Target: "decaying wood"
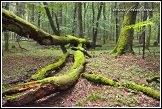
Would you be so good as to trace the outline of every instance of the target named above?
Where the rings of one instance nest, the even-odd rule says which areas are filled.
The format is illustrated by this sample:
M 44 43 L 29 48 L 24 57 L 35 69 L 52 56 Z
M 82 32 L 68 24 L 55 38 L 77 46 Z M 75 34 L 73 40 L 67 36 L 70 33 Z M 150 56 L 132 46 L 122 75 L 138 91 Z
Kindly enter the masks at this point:
M 43 97 L 52 93 L 54 93 L 60 91 L 65 90 L 73 86 L 77 81 L 81 72 L 84 70 L 85 61 L 84 57 L 84 53 L 82 51 L 78 50 L 77 49 L 74 53 L 74 63 L 70 70 L 70 71 L 63 75 L 56 76 L 50 77 L 35 81 L 25 83 L 15 87 L 8 90 L 3 93 L 4 101 L 5 99 L 3 106 L 21 106 L 25 104 L 27 104 Z M 82 44 L 78 44 L 78 47 L 82 47 Z

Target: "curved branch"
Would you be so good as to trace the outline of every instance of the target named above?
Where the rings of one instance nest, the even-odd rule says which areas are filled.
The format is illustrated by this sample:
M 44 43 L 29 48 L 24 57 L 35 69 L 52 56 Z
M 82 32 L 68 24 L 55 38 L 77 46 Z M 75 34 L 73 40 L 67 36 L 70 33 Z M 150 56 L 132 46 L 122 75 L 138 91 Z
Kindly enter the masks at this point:
M 67 58 L 70 54 L 71 53 L 67 52 L 59 59 L 59 61 L 53 64 L 51 64 L 41 69 L 35 74 L 31 76 L 32 81 L 33 80 L 36 80 L 43 79 L 49 75 L 49 71 L 51 71 L 57 69 L 57 68 L 62 66 L 65 62 Z

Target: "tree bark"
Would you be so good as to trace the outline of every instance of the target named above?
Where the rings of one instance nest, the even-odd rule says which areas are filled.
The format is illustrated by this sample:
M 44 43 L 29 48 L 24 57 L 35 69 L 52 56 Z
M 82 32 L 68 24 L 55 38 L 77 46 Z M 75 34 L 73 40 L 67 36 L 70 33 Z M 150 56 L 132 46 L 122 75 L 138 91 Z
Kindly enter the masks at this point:
M 114 53 L 115 53 L 116 56 L 121 55 L 127 52 L 132 53 L 133 53 L 132 42 L 133 44 L 133 30 L 132 28 L 128 28 L 129 25 L 135 24 L 136 18 L 136 16 L 137 12 L 135 11 L 127 11 L 124 16 L 124 19 L 121 29 L 118 41 L 117 42 L 116 46 L 111 53 L 111 54 Z M 136 9 L 138 7 L 138 3 L 132 2 L 134 3 L 127 3 L 127 7 L 128 5 L 127 9 Z
M 106 30 L 105 32 L 106 28 L 106 24 L 104 23 L 104 27 L 103 36 L 103 44 L 107 43 L 106 42 Z M 107 4 L 103 3 L 103 17 L 105 22 L 106 22 L 106 5 Z
M 143 30 L 142 35 L 143 48 L 142 59 L 144 59 L 145 51 L 145 33 L 146 29 L 145 31 L 146 27 L 147 26 L 143 26 L 142 29 Z M 146 21 L 147 19 L 147 11 L 144 11 L 143 21 Z M 144 3 L 144 8 L 146 9 L 148 7 L 148 3 Z
M 75 35 L 76 23 L 76 16 L 77 8 L 77 4 L 75 2 L 74 6 L 74 10 L 73 23 L 72 35 Z
M 58 30 L 57 31 L 53 21 L 49 10 L 47 6 L 49 5 L 45 2 L 42 3 L 46 6 L 43 8 L 45 8 L 49 21 L 51 26 L 54 33 L 55 34 L 59 36 L 60 36 L 59 23 L 55 12 L 53 12 L 55 16 L 57 26 Z M 67 51 L 64 45 L 60 45 L 61 49 L 63 53 L 66 53 Z
M 95 26 L 94 22 L 95 24 L 95 13 L 94 2 L 92 2 L 92 34 L 94 37 L 95 30 L 94 26 Z
M 158 27 L 158 32 L 157 39 L 158 45 L 160 42 L 160 24 Z
M 32 8 L 31 17 L 31 23 L 35 24 L 34 23 L 35 18 L 34 20 L 35 13 L 34 10 L 35 10 L 34 7 L 35 9 L 34 4 L 32 4 Z
M 146 38 L 146 49 L 149 49 L 150 44 L 151 32 L 151 25 L 149 25 L 148 28 L 148 36 Z M 153 16 L 153 12 L 151 11 L 152 12 L 148 12 L 149 19 L 151 19 Z M 150 8 L 153 9 L 153 3 L 152 1 L 151 6 Z
M 69 44 L 69 43 L 73 45 L 78 45 L 76 44 L 82 43 L 87 46 L 87 48 L 91 47 L 91 42 L 88 40 L 80 38 L 76 38 L 75 36 L 67 35 L 63 37 L 58 36 L 56 35 L 52 35 L 44 31 L 30 23 L 17 16 L 11 12 L 7 10 L 3 9 L 2 10 L 2 24 L 3 24 L 2 26 L 3 30 L 8 30 L 16 33 L 21 36 L 25 37 L 29 38 L 28 37 L 38 42 L 39 44 L 44 45 L 64 45 Z
M 5 51 L 8 51 L 9 49 L 9 34 L 7 30 L 4 34 L 5 46 Z M 4 5 L 5 9 L 9 10 L 9 3 L 6 3 L 5 7 Z
M 77 24 L 78 32 L 78 36 L 81 38 L 83 38 L 83 32 L 82 19 L 82 4 L 83 3 L 79 2 L 77 4 L 77 16 L 78 14 L 77 18 L 78 18 Z
M 116 22 L 116 43 L 117 43 L 119 35 L 119 31 L 118 20 L 118 11 L 115 12 Z M 115 2 L 115 7 L 117 10 L 117 2 Z
M 100 19 L 103 5 L 102 1 L 100 4 L 100 6 L 98 12 L 97 19 L 96 26 L 94 30 L 93 40 L 92 44 L 93 42 L 92 47 L 95 49 L 96 42 L 98 30 L 99 23 L 99 19 Z

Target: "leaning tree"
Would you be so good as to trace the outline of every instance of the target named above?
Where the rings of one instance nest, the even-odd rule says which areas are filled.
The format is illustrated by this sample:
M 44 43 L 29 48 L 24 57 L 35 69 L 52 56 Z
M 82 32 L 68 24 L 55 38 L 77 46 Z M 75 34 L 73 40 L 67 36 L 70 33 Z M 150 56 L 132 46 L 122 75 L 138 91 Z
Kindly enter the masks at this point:
M 30 78 L 28 82 L 17 84 L 17 85 L 10 88 L 2 93 L 3 98 L 2 102 L 3 101 L 2 105 L 5 106 L 21 106 L 32 102 L 50 94 L 65 90 L 75 85 L 80 75 L 84 70 L 86 62 L 85 59 L 85 55 L 89 56 L 87 57 L 92 57 L 86 52 L 85 48 L 91 47 L 91 42 L 88 40 L 82 38 L 78 38 L 74 36 L 68 35 L 64 36 L 60 36 L 52 35 L 44 31 L 30 23 L 17 16 L 8 10 L 2 9 L 2 24 L 3 31 L 8 30 L 16 33 L 21 36 L 33 39 L 42 45 L 64 45 L 69 44 L 74 45 L 71 50 L 75 50 L 73 54 L 69 52 L 64 53 L 63 55 L 56 63 L 48 65 L 43 68 L 39 70 L 33 75 Z M 116 86 L 123 86 L 134 90 L 134 89 L 145 93 L 155 98 L 160 99 L 160 93 L 157 91 L 147 87 L 140 86 L 140 85 L 122 82 L 116 82 L 104 77 L 103 77 L 89 73 L 83 75 L 83 77 L 89 80 L 109 85 Z M 49 72 L 58 68 L 62 67 L 66 60 L 70 54 L 74 55 L 74 61 L 73 65 L 67 73 L 63 75 L 54 76 L 50 77 Z
M 136 9 L 137 9 L 139 3 L 138 2 L 134 3 L 136 2 L 130 2 L 125 4 L 126 6 L 127 4 L 127 6 L 124 17 L 124 21 L 123 21 L 120 33 L 116 46 L 111 53 L 111 54 L 115 53 L 115 55 L 118 55 L 116 56 L 123 54 L 127 52 L 132 53 L 133 51 L 132 47 L 133 41 L 133 28 L 130 28 L 128 27 L 134 24 L 135 24 L 136 19 L 137 11 L 133 10 Z

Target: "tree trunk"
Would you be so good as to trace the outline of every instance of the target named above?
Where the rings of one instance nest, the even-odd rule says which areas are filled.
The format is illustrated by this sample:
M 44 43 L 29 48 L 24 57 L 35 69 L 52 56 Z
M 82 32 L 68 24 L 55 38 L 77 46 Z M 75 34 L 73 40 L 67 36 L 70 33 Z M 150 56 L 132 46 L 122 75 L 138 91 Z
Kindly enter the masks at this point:
M 149 25 L 148 30 L 148 36 L 146 38 L 146 48 L 149 49 L 150 44 L 151 32 L 151 25 Z M 153 11 L 149 12 L 149 18 L 150 20 L 153 16 L 153 12 L 151 12 Z M 153 3 L 152 1 L 151 6 L 150 8 L 153 9 Z
M 60 5 L 59 10 L 59 19 L 58 20 L 60 25 L 62 25 L 62 5 Z
M 9 34 L 7 30 L 4 34 L 5 46 L 5 51 L 8 51 L 9 49 Z M 6 3 L 5 7 L 4 5 L 5 9 L 9 10 L 9 3 Z
M 103 44 L 107 43 L 106 42 L 106 34 L 107 36 L 105 29 L 106 31 L 106 25 L 104 22 L 104 26 L 103 37 Z M 106 22 L 106 5 L 107 4 L 103 3 L 103 17 L 105 22 Z
M 94 36 L 95 30 L 94 26 L 95 26 L 94 22 L 95 24 L 95 13 L 94 2 L 92 2 L 92 36 Z M 93 42 L 93 39 L 92 40 Z
M 64 36 L 66 37 L 61 37 L 54 35 L 52 35 L 44 31 L 30 23 L 17 16 L 11 12 L 4 9 L 2 9 L 2 24 L 3 24 L 2 26 L 3 30 L 8 30 L 16 33 L 21 36 L 28 38 L 28 37 L 38 42 L 39 44 L 44 45 L 64 45 L 69 44 L 69 43 L 73 45 L 78 45 L 76 44 L 82 43 L 88 47 L 88 48 L 91 47 L 91 42 L 85 39 L 80 38 L 76 38 L 76 37 L 69 35 Z
M 56 28 L 52 19 L 52 17 L 48 8 L 48 4 L 45 2 L 43 2 L 43 3 L 45 7 L 44 7 L 48 18 L 52 29 L 54 34 L 59 35 L 59 33 L 56 29 Z
M 158 27 L 158 32 L 157 39 L 158 45 L 160 42 L 160 24 Z
M 100 4 L 100 6 L 98 12 L 96 24 L 96 26 L 94 30 L 93 40 L 92 44 L 93 42 L 92 47 L 95 49 L 96 42 L 98 30 L 99 23 L 99 19 L 100 19 L 103 5 L 102 1 Z
M 34 4 L 32 4 L 32 8 L 31 17 L 31 23 L 35 24 L 34 23 L 35 18 L 34 20 L 35 13 L 34 10 L 35 10 L 34 7 L 35 9 Z
M 115 12 L 116 22 L 116 43 L 117 43 L 119 35 L 119 31 L 118 20 L 118 11 Z M 115 7 L 117 10 L 117 2 L 115 2 Z
M 47 6 L 49 5 L 45 2 L 42 3 L 46 6 L 44 7 L 46 11 L 46 13 L 47 15 L 51 26 L 54 33 L 55 34 L 59 36 L 60 36 L 59 23 L 57 18 L 56 13 L 53 12 L 55 15 L 56 22 L 58 30 L 57 31 L 53 21 L 49 10 Z M 60 45 L 61 49 L 63 53 L 66 53 L 67 51 L 64 45 Z
M 145 31 L 146 27 L 147 26 L 143 26 L 142 29 L 143 30 L 142 35 L 143 49 L 142 59 L 144 59 L 145 51 L 145 33 L 146 29 Z M 144 11 L 143 21 L 146 21 L 147 19 L 147 11 Z M 148 7 L 148 3 L 144 3 L 144 8 L 146 9 Z
M 7 30 L 4 34 L 5 46 L 5 51 L 8 51 L 9 49 L 9 34 Z
M 82 19 L 82 4 L 83 3 L 79 2 L 77 4 L 77 12 L 78 18 L 77 16 L 78 19 L 77 24 L 78 32 L 78 36 L 81 38 L 83 38 L 83 32 Z
M 39 10 L 38 15 L 38 28 L 41 28 L 41 24 L 40 20 L 41 16 L 41 12 Z
M 130 52 L 128 53 L 133 53 L 132 42 L 133 44 L 133 30 L 132 28 L 128 28 L 129 25 L 135 24 L 136 18 L 136 16 L 137 12 L 135 11 L 129 11 L 125 13 L 124 18 L 124 19 L 121 29 L 118 41 L 117 42 L 116 46 L 111 53 L 115 53 L 117 55 L 115 56 L 122 55 L 123 53 Z M 127 9 L 134 9 L 138 7 L 138 3 L 134 3 L 136 2 L 132 3 L 127 3 Z
M 72 35 L 75 35 L 76 25 L 76 16 L 77 8 L 77 4 L 75 2 L 74 6 L 74 10 L 73 23 Z

